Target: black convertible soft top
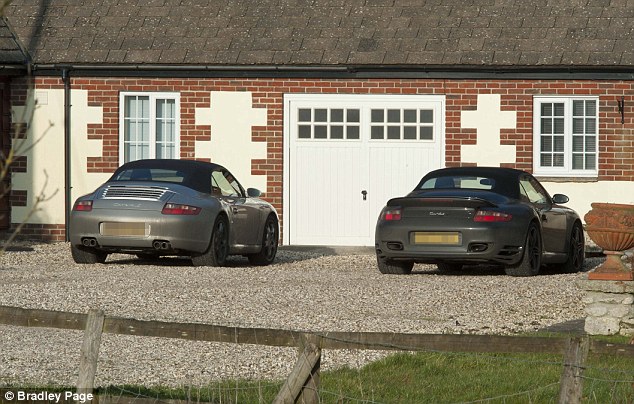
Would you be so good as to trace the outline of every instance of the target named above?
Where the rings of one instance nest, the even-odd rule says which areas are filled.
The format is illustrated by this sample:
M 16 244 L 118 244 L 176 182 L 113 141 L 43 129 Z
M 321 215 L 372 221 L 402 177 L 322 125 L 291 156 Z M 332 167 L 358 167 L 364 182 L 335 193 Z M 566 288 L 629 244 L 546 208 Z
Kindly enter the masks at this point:
M 121 174 L 128 171 L 139 172 L 155 170 L 169 170 L 178 172 L 179 176 L 183 177 L 181 184 L 200 192 L 211 193 L 211 172 L 215 170 L 224 170 L 224 167 L 216 164 L 202 161 L 192 160 L 164 159 L 143 159 L 125 163 L 116 170 L 109 181 L 122 181 Z M 127 177 L 125 180 L 129 180 L 133 179 L 140 180 L 144 180 L 141 175 L 134 178 Z M 160 181 L 160 179 L 150 179 L 153 181 Z M 134 177 L 133 173 L 130 177 Z
M 419 190 L 423 183 L 432 178 L 451 176 L 480 176 L 495 179 L 495 187 L 490 191 L 515 199 L 519 199 L 519 178 L 523 175 L 531 175 L 525 171 L 511 168 L 499 167 L 452 167 L 435 170 L 430 172 L 423 177 L 415 189 Z

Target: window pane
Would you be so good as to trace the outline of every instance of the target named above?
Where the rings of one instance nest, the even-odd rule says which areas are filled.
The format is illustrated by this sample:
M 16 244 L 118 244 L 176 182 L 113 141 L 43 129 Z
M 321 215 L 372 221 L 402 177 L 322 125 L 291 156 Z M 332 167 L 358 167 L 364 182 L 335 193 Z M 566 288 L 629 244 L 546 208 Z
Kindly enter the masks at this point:
M 299 125 L 298 128 L 298 138 L 307 139 L 311 138 L 311 126 L 309 125 Z
M 586 111 L 585 112 L 586 116 L 596 117 L 597 115 L 596 100 L 587 100 L 585 103 L 586 107 Z
M 314 113 L 315 115 L 315 122 L 327 122 L 327 109 L 315 109 Z
M 433 110 L 421 110 L 420 113 L 420 123 L 433 123 Z
M 314 128 L 314 135 L 315 139 L 323 139 L 327 138 L 327 126 L 323 125 L 316 125 Z
M 562 154 L 554 154 L 553 157 L 554 161 L 554 166 L 557 167 L 563 167 L 564 165 L 564 155 Z
M 573 103 L 573 116 L 584 116 L 585 108 L 585 104 L 583 100 L 574 100 Z
M 410 140 L 414 140 L 417 138 L 416 127 L 414 126 L 406 126 L 402 129 L 404 130 L 403 134 L 403 138 L 406 139 Z
M 384 122 L 384 111 L 381 109 L 375 109 L 371 110 L 371 122 L 376 123 L 380 123 Z
M 159 143 L 157 146 L 156 151 L 157 149 L 156 157 L 158 158 L 169 159 L 175 158 L 175 148 L 173 144 L 164 144 Z
M 585 139 L 585 151 L 588 152 L 596 152 L 596 137 L 592 136 L 586 136 Z
M 389 111 L 388 109 L 388 122 L 391 123 L 399 123 L 401 122 L 400 113 L 402 111 L 394 109 L 390 109 Z
M 384 137 L 384 128 L 381 126 L 372 126 L 371 129 L 371 139 L 383 139 Z
M 360 110 L 358 109 L 348 109 L 347 112 L 347 122 L 353 122 L 357 123 L 360 122 Z
M 335 126 L 331 126 L 331 139 L 343 139 L 344 127 L 339 125 Z
M 558 117 L 563 116 L 564 116 L 565 110 L 564 103 L 554 103 L 553 106 L 553 115 Z
M 594 154 L 587 154 L 585 157 L 585 165 L 586 163 L 585 169 L 590 170 L 595 170 L 596 168 L 596 155 Z
M 331 117 L 330 121 L 333 122 L 343 122 L 343 116 L 344 118 L 343 109 L 332 109 L 331 112 Z
M 347 135 L 347 139 L 359 139 L 360 137 L 360 127 L 358 126 L 348 126 L 346 130 Z
M 417 111 L 415 110 L 409 109 L 403 111 L 403 115 L 404 117 L 403 122 L 408 123 L 416 123 Z
M 550 118 L 542 118 L 541 121 L 541 133 L 544 134 L 551 134 L 553 133 L 552 126 L 552 122 Z
M 596 134 L 596 119 L 594 118 L 587 118 L 585 122 L 586 126 L 585 129 L 585 133 L 588 134 Z
M 562 136 L 555 136 L 553 137 L 554 143 L 554 151 L 557 152 L 564 152 L 564 137 Z
M 572 149 L 573 152 L 583 152 L 584 150 L 584 137 L 580 136 L 573 136 Z
M 400 135 L 401 131 L 400 130 L 400 126 L 389 126 L 388 128 L 387 135 L 388 139 L 400 139 Z
M 420 128 L 420 139 L 423 140 L 433 140 L 433 127 L 429 126 L 424 126 Z
M 310 122 L 311 120 L 311 109 L 299 109 L 298 112 L 298 121 L 303 122 Z
M 564 124 L 564 119 L 562 118 L 555 118 L 553 123 L 554 124 L 553 129 L 554 127 L 553 133 L 558 134 L 563 134 L 564 132 L 565 125 Z
M 539 149 L 543 152 L 552 152 L 552 137 L 548 136 L 542 136 L 541 139 L 541 149 Z
M 580 118 L 574 118 L 573 121 L 573 134 L 583 134 L 584 132 L 584 119 Z
M 541 154 L 540 165 L 543 167 L 552 167 L 552 155 L 550 154 Z
M 572 168 L 575 169 L 583 169 L 584 157 L 582 154 L 573 154 L 572 163 Z
M 542 103 L 541 106 L 541 116 L 552 116 L 552 103 Z

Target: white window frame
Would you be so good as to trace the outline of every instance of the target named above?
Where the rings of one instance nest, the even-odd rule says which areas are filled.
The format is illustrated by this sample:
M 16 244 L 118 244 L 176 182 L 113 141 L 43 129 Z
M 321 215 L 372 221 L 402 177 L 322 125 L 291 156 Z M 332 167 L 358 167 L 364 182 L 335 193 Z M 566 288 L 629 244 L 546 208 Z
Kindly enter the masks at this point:
M 554 95 L 552 96 L 535 96 L 533 99 L 533 174 L 540 176 L 563 177 L 598 177 L 599 155 L 599 96 L 566 96 Z M 595 169 L 572 169 L 573 151 L 573 130 L 572 126 L 573 112 L 573 100 L 591 100 L 596 102 L 596 127 L 595 154 L 596 158 L 595 165 Z M 540 166 L 541 160 L 541 103 L 564 103 L 564 163 L 563 167 L 544 167 Z
M 162 99 L 175 100 L 175 131 L 174 135 L 175 159 L 180 158 L 180 94 L 175 92 L 120 92 L 119 99 L 119 161 L 120 165 L 126 163 L 125 158 L 125 98 L 131 96 L 138 96 L 149 97 L 150 107 L 149 125 L 150 139 L 150 144 L 155 146 L 150 147 L 150 154 L 148 158 L 152 159 L 156 159 L 156 101 Z

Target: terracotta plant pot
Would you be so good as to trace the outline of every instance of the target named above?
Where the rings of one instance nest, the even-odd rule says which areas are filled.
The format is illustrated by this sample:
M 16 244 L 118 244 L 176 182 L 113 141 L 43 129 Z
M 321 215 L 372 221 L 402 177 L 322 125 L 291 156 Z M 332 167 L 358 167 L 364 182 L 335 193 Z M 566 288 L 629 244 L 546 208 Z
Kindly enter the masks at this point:
M 597 245 L 603 249 L 607 259 L 600 267 L 589 273 L 589 279 L 608 280 L 634 280 L 634 273 L 632 269 L 628 269 L 621 259 L 624 250 L 634 247 L 634 205 L 602 203 L 592 203 L 592 210 L 585 215 L 586 229 L 588 235 Z

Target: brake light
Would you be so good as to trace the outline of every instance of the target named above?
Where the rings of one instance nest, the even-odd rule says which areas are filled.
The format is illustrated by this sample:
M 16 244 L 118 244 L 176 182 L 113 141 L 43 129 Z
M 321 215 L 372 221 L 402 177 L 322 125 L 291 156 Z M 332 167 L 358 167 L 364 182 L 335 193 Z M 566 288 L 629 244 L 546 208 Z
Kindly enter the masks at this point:
M 92 206 L 93 202 L 92 200 L 86 200 L 82 201 L 77 201 L 73 209 L 75 211 L 84 211 L 88 212 L 92 210 Z
M 400 208 L 396 208 L 394 209 L 388 209 L 383 212 L 383 219 L 386 221 L 397 221 L 401 219 L 401 210 Z
M 167 203 L 162 210 L 162 214 L 169 215 L 195 215 L 200 214 L 201 208 L 193 206 L 180 204 Z
M 474 222 L 506 222 L 511 221 L 512 215 L 508 213 L 498 211 L 482 210 L 478 210 L 474 217 Z

